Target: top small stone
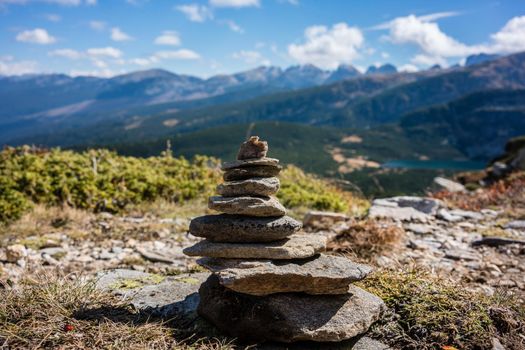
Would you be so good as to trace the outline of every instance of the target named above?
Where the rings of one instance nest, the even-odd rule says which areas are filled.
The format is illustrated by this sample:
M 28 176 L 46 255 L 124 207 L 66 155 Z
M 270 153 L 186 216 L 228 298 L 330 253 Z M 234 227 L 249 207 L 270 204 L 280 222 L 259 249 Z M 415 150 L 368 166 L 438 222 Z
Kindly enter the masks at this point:
M 237 156 L 237 160 L 243 160 L 257 158 L 265 158 L 268 151 L 268 145 L 266 141 L 261 141 L 258 136 L 251 136 L 248 140 L 243 143 L 240 148 Z

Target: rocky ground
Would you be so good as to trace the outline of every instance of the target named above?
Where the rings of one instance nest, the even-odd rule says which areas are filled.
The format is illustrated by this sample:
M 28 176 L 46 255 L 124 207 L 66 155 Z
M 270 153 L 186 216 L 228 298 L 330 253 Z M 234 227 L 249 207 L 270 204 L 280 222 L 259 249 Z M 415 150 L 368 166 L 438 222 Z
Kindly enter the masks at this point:
M 141 294 L 138 303 L 145 307 L 158 306 L 172 297 L 185 302 L 177 306 L 194 310 L 195 299 L 185 297 L 194 293 L 206 275 L 195 263 L 194 259 L 183 254 L 181 250 L 201 240 L 186 233 L 192 216 L 169 217 L 152 215 L 132 216 L 115 216 L 107 213 L 91 214 L 70 209 L 56 211 L 39 208 L 39 217 L 28 217 L 4 230 L 0 251 L 0 280 L 4 286 L 16 286 L 23 278 L 47 271 L 52 274 L 106 277 L 100 282 L 103 287 L 112 289 L 121 296 L 129 297 L 126 291 L 157 285 L 168 286 L 178 280 L 177 292 L 170 289 L 165 294 L 156 287 Z M 405 268 L 411 266 L 425 267 L 437 274 L 450 277 L 470 289 L 488 295 L 494 295 L 503 290 L 512 292 L 522 304 L 525 300 L 525 221 L 509 216 L 505 211 L 489 208 L 472 211 L 458 209 L 438 199 L 415 197 L 398 197 L 373 201 L 367 218 L 355 219 L 340 214 L 312 213 L 305 218 L 305 230 L 329 237 L 333 254 L 350 254 L 378 268 Z M 364 223 L 396 232 L 387 249 L 380 249 L 371 254 L 360 254 L 350 238 L 356 225 Z M 122 268 L 123 277 L 109 279 L 102 271 L 108 271 Z

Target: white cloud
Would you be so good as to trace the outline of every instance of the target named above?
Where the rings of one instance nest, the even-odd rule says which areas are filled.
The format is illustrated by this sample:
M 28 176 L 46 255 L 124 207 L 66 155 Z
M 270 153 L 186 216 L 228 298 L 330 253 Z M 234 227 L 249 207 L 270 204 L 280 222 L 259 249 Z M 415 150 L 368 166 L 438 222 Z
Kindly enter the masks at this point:
M 387 52 L 381 52 L 381 57 L 384 59 L 388 59 L 390 56 L 391 55 Z
M 97 4 L 97 0 L 86 0 L 86 4 L 90 6 L 98 5 Z
M 154 40 L 154 43 L 158 45 L 166 45 L 177 46 L 181 44 L 181 40 L 179 35 L 177 32 L 173 31 L 164 31 L 163 33 Z
M 157 59 L 167 59 L 188 60 L 192 60 L 199 59 L 200 55 L 197 53 L 191 50 L 185 49 L 178 49 L 180 50 L 166 51 L 160 51 L 155 53 L 153 57 Z
M 231 56 L 236 59 L 243 60 L 245 63 L 250 64 L 270 65 L 270 61 L 264 58 L 262 54 L 260 52 L 256 51 L 241 50 L 241 51 L 236 52 Z
M 171 59 L 180 60 L 193 60 L 200 59 L 200 55 L 192 50 L 184 49 L 178 49 L 180 50 L 163 51 L 159 51 L 148 57 L 129 59 L 128 63 L 134 64 L 140 66 L 145 66 L 155 64 L 163 60 L 173 60 Z
M 400 44 L 415 44 L 421 49 L 423 53 L 429 56 L 446 57 L 457 57 L 479 52 L 479 47 L 471 47 L 459 42 L 453 38 L 442 32 L 437 23 L 428 22 L 413 15 L 394 19 L 391 23 L 389 36 L 393 43 Z
M 105 30 L 106 26 L 106 23 L 102 21 L 93 20 L 89 22 L 89 26 L 93 29 L 98 31 L 102 31 Z
M 44 45 L 51 44 L 56 42 L 56 38 L 52 37 L 45 29 L 39 28 L 31 30 L 26 30 L 21 32 L 16 36 L 16 40 L 20 42 L 32 43 Z
M 445 67 L 448 65 L 446 59 L 440 56 L 427 55 L 423 54 L 418 54 L 411 59 L 411 63 L 415 64 L 416 65 L 428 66 L 432 66 L 437 64 L 441 66 Z
M 496 33 L 491 35 L 492 44 L 488 52 L 495 53 L 511 53 L 525 50 L 525 16 L 518 16 L 520 17 L 515 17 L 509 20 L 501 30 Z
M 212 6 L 217 7 L 232 7 L 236 8 L 247 7 L 256 7 L 260 6 L 260 4 L 259 0 L 209 0 L 209 4 Z
M 421 21 L 426 22 L 430 22 L 435 21 L 439 19 L 450 17 L 459 16 L 461 13 L 453 11 L 448 11 L 450 12 L 444 12 L 432 13 L 427 15 L 416 17 Z M 382 23 L 372 27 L 369 29 L 376 30 L 381 30 L 390 29 L 395 18 L 394 20 Z M 400 17 L 398 18 L 402 18 L 404 17 Z
M 112 28 L 111 29 L 111 36 L 110 36 L 113 41 L 119 42 L 124 41 L 129 41 L 134 39 L 131 36 L 124 32 L 118 27 L 114 27 Z
M 231 20 L 226 20 L 222 22 L 225 23 L 229 28 L 231 30 L 238 33 L 242 33 L 244 32 L 243 28 L 238 25 L 238 24 Z
M 213 19 L 213 14 L 211 10 L 207 6 L 195 4 L 188 4 L 186 5 L 181 5 L 176 7 L 176 9 L 186 15 L 186 16 L 190 21 L 199 22 L 203 22 L 209 19 Z
M 122 51 L 112 47 L 104 47 L 102 48 L 91 48 L 86 51 L 89 56 L 94 57 L 102 57 L 115 58 L 119 58 L 123 55 Z
M 314 26 L 306 28 L 305 33 L 305 43 L 301 44 L 292 44 L 288 46 L 288 52 L 289 56 L 301 64 L 313 64 L 322 68 L 329 69 L 334 69 L 341 64 L 348 64 L 359 56 L 358 49 L 362 47 L 364 40 L 362 33 L 357 27 L 350 27 L 345 23 L 338 23 L 329 28 L 325 26 Z
M 417 65 L 436 65 L 447 66 L 447 59 L 452 57 L 461 58 L 474 54 L 483 53 L 508 54 L 525 50 L 525 16 L 519 16 L 511 19 L 497 32 L 491 35 L 489 41 L 474 45 L 468 45 L 461 42 L 443 32 L 437 23 L 433 22 L 438 19 L 458 15 L 458 12 L 444 12 L 418 17 L 414 15 L 396 18 L 389 22 L 378 25 L 373 29 L 389 29 L 388 39 L 395 44 L 412 44 L 419 48 L 420 52 L 411 59 L 411 63 Z
M 75 59 L 73 60 L 79 59 L 83 57 L 83 55 L 81 52 L 71 49 L 66 49 L 68 48 L 64 49 L 59 49 L 49 52 L 48 55 L 52 57 L 62 57 L 70 59 Z
M 0 75 L 18 75 L 36 73 L 38 66 L 37 62 L 33 61 L 15 61 L 11 55 L 7 57 L 0 57 Z
M 416 66 L 412 64 L 406 64 L 399 67 L 398 66 L 398 71 L 403 72 L 407 72 L 411 73 L 419 71 L 419 68 Z

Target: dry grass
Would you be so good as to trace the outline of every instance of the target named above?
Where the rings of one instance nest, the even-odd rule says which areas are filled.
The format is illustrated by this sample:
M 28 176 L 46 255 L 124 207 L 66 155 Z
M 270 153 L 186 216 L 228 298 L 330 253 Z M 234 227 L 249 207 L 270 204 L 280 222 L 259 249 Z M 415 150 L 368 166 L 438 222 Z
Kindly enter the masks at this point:
M 107 217 L 103 214 L 95 214 L 87 210 L 77 209 L 67 206 L 53 206 L 49 207 L 41 204 L 35 205 L 32 210 L 23 215 L 20 219 L 7 225 L 0 225 L 0 246 L 17 242 L 34 249 L 38 249 L 47 246 L 60 239 L 56 234 L 64 234 L 74 241 L 80 242 L 85 240 L 100 241 L 109 239 L 124 240 L 132 238 L 142 241 L 157 240 L 161 235 L 186 232 L 188 228 L 187 222 L 183 220 L 181 225 L 167 222 L 160 222 L 160 219 L 173 218 L 179 218 L 186 219 L 207 213 L 206 204 L 201 201 L 188 201 L 182 204 L 177 204 L 162 200 L 131 206 L 122 215 L 132 217 L 144 218 L 144 222 L 129 222 L 123 221 L 121 216 L 113 216 Z
M 125 214 L 130 216 L 145 217 L 152 216 L 158 218 L 187 218 L 199 216 L 204 214 L 210 212 L 207 207 L 207 201 L 200 199 L 186 201 L 183 203 L 176 203 L 161 199 L 160 199 L 155 201 L 129 205 L 125 210 Z
M 84 210 L 72 208 L 68 206 L 54 207 L 50 207 L 40 204 L 36 204 L 32 210 L 25 214 L 18 220 L 6 226 L 0 226 L 0 237 L 15 233 L 17 237 L 22 238 L 30 236 L 66 230 L 86 230 L 95 218 L 95 214 Z
M 480 188 L 475 191 L 464 193 L 453 193 L 446 191 L 442 191 L 432 194 L 435 198 L 442 199 L 452 206 L 467 210 L 479 210 L 485 208 L 491 208 L 503 210 L 506 216 L 513 218 L 525 218 L 525 172 L 516 172 L 504 179 L 500 180 L 485 188 Z
M 492 338 L 498 338 L 506 349 L 525 349 L 525 339 L 522 334 L 525 330 L 525 310 L 523 305 L 519 305 L 511 296 L 500 292 L 491 297 L 471 292 L 448 279 L 432 275 L 427 271 L 419 269 L 407 270 L 380 270 L 358 283 L 364 288 L 382 298 L 391 310 L 373 327 L 371 336 L 381 339 L 397 349 L 444 349 L 448 346 L 457 349 L 491 349 Z
M 403 228 L 395 225 L 389 222 L 382 222 L 370 219 L 357 221 L 352 224 L 350 228 L 340 233 L 332 240 L 328 243 L 328 249 L 335 252 L 343 253 L 352 255 L 360 259 L 368 260 L 373 256 L 380 255 L 393 250 L 398 246 L 405 236 L 405 232 Z
M 79 279 L 40 276 L 34 279 L 27 279 L 15 289 L 0 289 L 0 348 L 17 349 L 186 349 L 232 349 L 231 345 L 224 341 L 203 339 L 191 342 L 186 339 L 191 335 L 177 328 L 173 321 L 153 319 L 144 314 L 137 312 L 123 302 L 118 300 L 110 294 L 96 290 L 92 282 L 83 282 Z

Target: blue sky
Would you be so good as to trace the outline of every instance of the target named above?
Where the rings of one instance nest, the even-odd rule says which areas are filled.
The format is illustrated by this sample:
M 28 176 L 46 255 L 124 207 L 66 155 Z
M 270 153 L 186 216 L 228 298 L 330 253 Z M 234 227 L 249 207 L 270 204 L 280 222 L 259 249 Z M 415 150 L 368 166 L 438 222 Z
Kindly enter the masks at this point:
M 0 75 L 59 72 L 74 75 L 111 76 L 141 69 L 162 68 L 178 73 L 207 77 L 217 74 L 237 72 L 263 65 L 289 66 L 299 64 L 313 64 L 325 69 L 334 69 L 340 64 L 351 64 L 362 70 L 373 64 L 392 63 L 404 70 L 423 69 L 434 64 L 449 65 L 463 60 L 466 56 L 480 52 L 506 54 L 525 50 L 525 0 L 408 1 L 376 0 L 217 0 L 196 1 L 141 0 L 0 0 Z

